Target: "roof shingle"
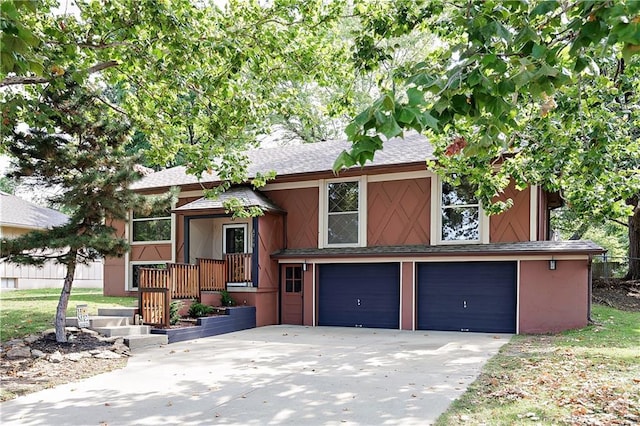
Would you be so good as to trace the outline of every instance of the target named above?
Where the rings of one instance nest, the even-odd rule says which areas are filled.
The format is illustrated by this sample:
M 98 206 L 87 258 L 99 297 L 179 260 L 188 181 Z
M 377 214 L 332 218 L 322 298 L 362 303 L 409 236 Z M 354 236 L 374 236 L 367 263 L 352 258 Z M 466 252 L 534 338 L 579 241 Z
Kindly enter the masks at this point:
M 20 228 L 35 229 L 49 229 L 55 226 L 59 226 L 64 224 L 69 220 L 68 216 L 53 209 L 42 207 L 22 199 L 16 196 L 0 191 L 0 225 Z
M 249 160 L 248 173 L 249 177 L 255 177 L 257 173 L 266 173 L 273 170 L 279 176 L 318 172 L 330 172 L 335 161 L 342 151 L 350 148 L 350 142 L 343 140 L 280 147 L 256 149 L 246 152 Z M 397 137 L 385 142 L 382 150 L 377 152 L 373 161 L 368 163 L 366 167 L 422 162 L 428 159 L 434 159 L 432 147 L 424 136 L 414 132 L 406 134 L 404 138 Z M 151 174 L 134 183 L 131 188 L 136 190 L 160 188 L 200 183 L 211 183 L 219 181 L 219 176 L 205 173 L 199 181 L 194 175 L 187 175 L 185 166 L 179 166 Z

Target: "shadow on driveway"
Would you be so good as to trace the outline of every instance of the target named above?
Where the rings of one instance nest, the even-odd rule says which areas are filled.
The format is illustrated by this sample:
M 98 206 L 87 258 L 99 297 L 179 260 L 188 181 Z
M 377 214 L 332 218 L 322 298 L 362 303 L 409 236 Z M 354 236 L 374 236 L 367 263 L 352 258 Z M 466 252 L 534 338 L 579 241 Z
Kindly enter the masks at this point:
M 338 424 L 423 425 L 433 422 L 476 378 L 485 362 L 510 340 L 510 335 L 424 331 L 408 331 L 350 328 L 286 326 L 269 326 L 155 348 L 134 355 L 123 369 L 28 395 L 0 404 L 1 418 L 3 425 L 196 425 Z

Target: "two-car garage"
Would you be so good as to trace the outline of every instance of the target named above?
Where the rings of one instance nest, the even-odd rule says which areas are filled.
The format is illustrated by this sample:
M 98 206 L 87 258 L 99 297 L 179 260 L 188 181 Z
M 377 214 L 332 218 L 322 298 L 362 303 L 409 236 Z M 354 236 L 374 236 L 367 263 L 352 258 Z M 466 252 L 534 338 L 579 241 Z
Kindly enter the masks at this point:
M 415 309 L 415 328 L 426 330 L 447 330 L 512 333 L 516 331 L 516 262 L 511 261 L 493 262 L 418 262 L 414 264 L 415 282 L 404 290 L 414 292 L 415 307 L 409 306 L 401 308 Z M 318 265 L 318 324 L 328 326 L 383 328 L 400 329 L 402 278 L 400 272 L 400 262 L 385 263 L 346 263 Z

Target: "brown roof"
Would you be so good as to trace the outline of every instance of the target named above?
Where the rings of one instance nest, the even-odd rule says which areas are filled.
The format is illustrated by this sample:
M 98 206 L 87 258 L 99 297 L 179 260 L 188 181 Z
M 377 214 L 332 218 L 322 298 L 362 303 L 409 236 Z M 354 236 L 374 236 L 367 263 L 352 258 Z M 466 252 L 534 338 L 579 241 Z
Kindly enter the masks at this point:
M 320 172 L 331 172 L 333 164 L 342 151 L 350 148 L 350 142 L 343 140 L 269 148 L 254 149 L 246 152 L 249 160 L 248 173 L 249 177 L 255 177 L 257 173 L 263 173 L 274 171 L 281 176 Z M 432 147 L 424 136 L 414 132 L 406 134 L 404 138 L 394 138 L 384 143 L 383 150 L 377 152 L 373 161 L 367 163 L 367 167 L 417 163 L 423 163 L 428 159 L 434 159 Z M 219 181 L 219 177 L 214 174 L 205 173 L 199 181 L 194 175 L 187 175 L 185 166 L 178 166 L 148 175 L 132 185 L 132 189 L 150 189 L 201 183 L 214 183 Z
M 259 207 L 264 211 L 281 211 L 283 210 L 264 195 L 248 187 L 242 186 L 237 187 L 233 187 L 220 194 L 217 199 L 201 198 L 177 208 L 172 211 L 176 212 L 180 212 L 200 210 L 219 209 L 224 209 L 224 202 L 233 199 L 238 199 L 243 207 Z
M 64 224 L 69 220 L 68 216 L 55 210 L 37 205 L 10 194 L 0 191 L 0 225 L 20 228 L 33 229 L 49 229 L 55 226 L 59 226 Z
M 410 255 L 421 256 L 458 255 L 484 255 L 531 254 L 600 254 L 607 251 L 591 241 L 585 240 L 572 240 L 570 241 L 533 241 L 506 243 L 445 245 L 432 246 L 426 245 L 400 246 L 382 246 L 368 247 L 292 249 L 285 249 L 272 254 L 273 258 L 328 257 L 358 257 Z

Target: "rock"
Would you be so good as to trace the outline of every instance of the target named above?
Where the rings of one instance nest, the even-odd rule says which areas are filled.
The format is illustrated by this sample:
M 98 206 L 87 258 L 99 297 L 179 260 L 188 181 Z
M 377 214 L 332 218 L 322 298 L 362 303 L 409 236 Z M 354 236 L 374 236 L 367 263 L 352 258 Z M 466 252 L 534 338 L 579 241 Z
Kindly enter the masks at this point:
M 46 353 L 36 349 L 33 349 L 31 352 L 32 357 L 35 358 L 42 358 L 46 357 Z
M 84 356 L 83 357 L 82 353 L 70 353 L 65 356 L 68 360 L 76 362 L 83 358 Z
M 22 339 L 14 339 L 7 341 L 5 344 L 5 346 L 9 347 L 20 346 L 24 346 L 25 344 L 24 340 Z
M 88 353 L 91 355 L 95 355 L 103 351 L 100 350 L 98 349 L 93 349 L 88 351 Z
M 6 354 L 6 358 L 11 359 L 30 358 L 31 356 L 31 350 L 29 347 L 23 346 L 15 346 L 8 350 Z
M 77 333 L 81 330 L 78 328 L 73 326 L 64 327 L 66 332 L 75 333 Z
M 99 336 L 99 333 L 96 331 L 91 329 L 85 328 L 83 328 L 82 331 L 83 333 L 94 336 Z
M 35 342 L 41 338 L 41 336 L 37 335 L 30 335 L 26 337 L 25 336 L 24 340 L 27 344 L 31 344 Z
M 47 336 L 54 334 L 55 334 L 55 330 L 53 327 L 42 332 L 42 335 L 46 337 Z
M 116 353 L 123 354 L 128 353 L 129 351 L 129 347 L 123 343 L 117 342 L 116 342 L 111 346 L 110 350 Z
M 49 356 L 49 361 L 52 363 L 58 363 L 62 362 L 64 358 L 62 354 L 58 351 L 57 351 L 50 355 Z
M 99 353 L 92 356 L 95 358 L 102 359 L 117 359 L 122 357 L 122 356 L 118 354 L 111 351 L 103 351 Z

